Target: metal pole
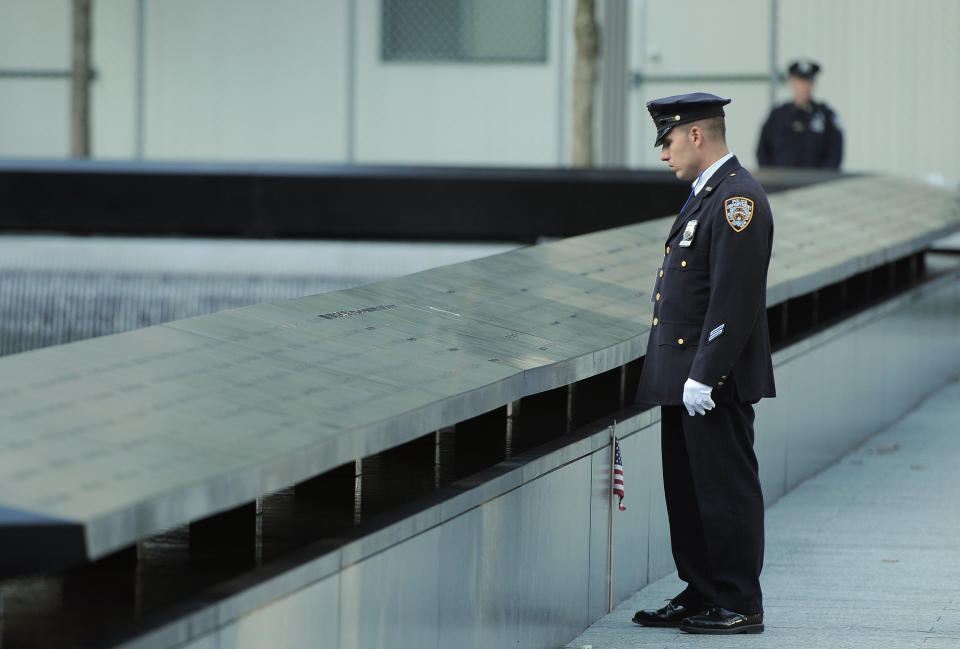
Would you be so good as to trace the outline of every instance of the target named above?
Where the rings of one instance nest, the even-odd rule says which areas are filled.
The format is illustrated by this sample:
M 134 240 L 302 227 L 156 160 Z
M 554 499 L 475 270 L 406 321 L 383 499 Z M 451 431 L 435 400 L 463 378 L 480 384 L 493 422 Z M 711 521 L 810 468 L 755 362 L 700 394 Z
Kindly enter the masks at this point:
M 263 496 L 259 496 L 255 500 L 255 564 L 258 568 L 262 565 L 263 553 L 262 555 L 263 545 Z
M 75 157 L 90 157 L 90 147 L 89 109 L 91 42 L 91 0 L 73 0 L 73 54 L 72 77 L 71 146 L 71 155 Z
M 626 163 L 627 112 L 629 75 L 627 58 L 628 40 L 628 22 L 627 3 L 617 2 L 606 2 L 603 6 L 603 20 L 602 43 L 600 61 L 601 70 L 600 79 L 602 119 L 600 125 L 599 164 L 608 167 L 623 167 Z
M 354 514 L 353 521 L 355 525 L 360 523 L 362 514 L 361 506 L 362 506 L 362 458 L 356 458 L 354 466 L 354 471 L 355 475 L 354 480 Z
M 776 101 L 776 94 L 777 82 L 779 74 L 777 58 L 778 39 L 777 36 L 778 23 L 779 19 L 778 14 L 778 0 L 771 0 L 771 14 L 770 37 L 770 63 L 771 67 L 770 86 L 770 107 L 774 106 Z
M 72 70 L 25 68 L 0 68 L 0 79 L 35 80 L 48 80 L 71 79 L 73 74 Z M 94 74 L 91 69 L 91 78 L 94 78 Z
M 356 112 L 357 108 L 356 95 L 356 77 L 357 71 L 356 58 L 357 36 L 356 0 L 349 0 L 347 7 L 347 33 L 348 37 L 347 48 L 347 86 L 346 127 L 345 132 L 346 136 L 345 151 L 347 163 L 352 164 L 356 162 Z
M 136 12 L 137 27 L 136 40 L 136 86 L 135 109 L 135 147 L 134 154 L 136 159 L 143 159 L 144 155 L 145 87 L 145 10 L 145 0 L 138 0 Z
M 567 39 L 569 35 L 566 29 L 566 17 L 573 14 L 569 10 L 569 0 L 566 0 L 557 4 L 554 12 L 556 16 L 553 20 L 555 25 L 560 26 L 556 28 L 557 54 L 557 100 L 558 104 L 557 115 L 557 166 L 565 166 L 567 159 L 567 83 Z
M 608 613 L 612 612 L 613 598 L 613 569 L 614 515 L 613 491 L 615 480 L 614 468 L 616 448 L 616 421 L 614 421 L 612 430 L 610 450 L 611 454 L 610 468 L 609 511 L 609 520 L 608 567 Z

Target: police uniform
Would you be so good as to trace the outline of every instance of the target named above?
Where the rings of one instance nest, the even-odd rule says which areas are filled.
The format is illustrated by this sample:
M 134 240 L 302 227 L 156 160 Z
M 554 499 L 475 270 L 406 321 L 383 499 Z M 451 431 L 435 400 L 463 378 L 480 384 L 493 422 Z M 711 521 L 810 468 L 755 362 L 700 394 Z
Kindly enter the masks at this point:
M 708 178 L 699 193 L 689 199 L 673 223 L 663 247 L 664 254 L 653 288 L 654 313 L 636 401 L 646 405 L 660 405 L 663 473 L 673 553 L 680 576 L 689 586 L 675 601 L 694 611 L 713 606 L 750 615 L 763 613 L 759 577 L 763 559 L 763 502 L 753 444 L 753 403 L 775 393 L 765 302 L 767 272 L 773 239 L 773 219 L 762 186 L 731 156 Z M 717 114 L 718 97 L 698 93 L 649 102 L 648 107 L 658 129 L 657 145 L 673 126 Z M 711 387 L 715 407 L 704 415 L 688 416 L 681 405 L 684 383 L 689 377 Z
M 760 166 L 787 167 L 840 168 L 843 154 L 843 137 L 836 114 L 827 104 L 812 101 L 809 106 L 801 107 L 789 102 L 773 109 L 762 127 L 757 149 L 757 159 Z M 813 80 L 820 66 L 811 62 L 796 62 L 790 66 L 790 75 Z

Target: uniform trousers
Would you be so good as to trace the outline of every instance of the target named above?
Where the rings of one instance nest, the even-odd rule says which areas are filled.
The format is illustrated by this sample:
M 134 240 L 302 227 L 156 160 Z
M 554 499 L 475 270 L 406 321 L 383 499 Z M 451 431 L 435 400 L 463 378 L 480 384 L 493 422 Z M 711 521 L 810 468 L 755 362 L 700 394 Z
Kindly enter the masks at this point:
M 679 599 L 692 606 L 719 606 L 738 613 L 753 614 L 762 612 L 762 595 L 759 581 L 764 551 L 764 507 L 754 447 L 754 412 L 752 404 L 735 403 L 719 403 L 704 415 L 689 416 L 683 406 L 661 406 L 661 431 L 663 475 L 673 554 L 680 578 L 689 585 Z

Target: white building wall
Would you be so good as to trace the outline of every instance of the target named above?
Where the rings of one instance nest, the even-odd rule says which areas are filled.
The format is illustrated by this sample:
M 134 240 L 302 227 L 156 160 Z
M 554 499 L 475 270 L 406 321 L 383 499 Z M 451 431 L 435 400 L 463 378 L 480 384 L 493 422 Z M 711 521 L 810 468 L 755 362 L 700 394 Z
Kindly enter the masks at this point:
M 348 19 L 347 0 L 285 0 L 273 3 L 260 0 L 150 0 L 146 5 L 145 156 L 149 158 L 178 159 L 341 162 L 346 154 L 346 120 Z
M 128 159 L 137 154 L 137 29 L 137 2 L 132 0 L 94 0 L 93 5 L 92 49 L 97 79 L 91 86 L 91 149 L 97 158 Z M 69 39 L 63 38 L 62 43 L 69 47 Z
M 769 73 L 771 69 L 771 14 L 777 12 L 774 59 L 781 74 L 791 60 L 808 56 L 822 64 L 814 97 L 831 105 L 839 114 L 845 137 L 844 171 L 881 172 L 918 177 L 939 176 L 951 183 L 960 183 L 960 122 L 944 112 L 960 102 L 960 40 L 955 36 L 960 22 L 960 3 L 955 0 L 875 0 L 867 4 L 859 0 L 730 0 L 721 4 L 693 0 L 633 0 L 631 63 L 646 75 L 731 74 Z M 769 109 L 769 86 L 763 83 L 649 83 L 634 92 L 630 115 L 638 121 L 630 129 L 632 166 L 655 166 L 658 152 L 650 147 L 654 132 L 644 106 L 648 99 L 699 89 L 735 99 L 728 109 L 728 143 L 748 167 L 756 165 L 755 151 L 759 130 Z M 788 85 L 777 85 L 777 102 L 791 99 Z
M 556 0 L 549 2 L 547 62 L 519 64 L 475 63 L 385 62 L 380 60 L 380 2 L 357 3 L 357 161 L 431 164 L 556 165 L 563 152 L 558 149 L 560 126 L 565 120 L 571 64 L 563 31 L 573 25 L 565 10 L 571 2 Z
M 727 139 L 730 150 L 748 167 L 756 167 L 755 147 L 760 125 L 769 109 L 770 83 L 765 81 L 692 80 L 696 77 L 744 75 L 769 76 L 771 72 L 771 5 L 770 0 L 728 0 L 722 3 L 704 2 L 700 0 L 634 0 L 631 5 L 631 51 L 627 54 L 632 70 L 640 72 L 645 79 L 673 79 L 662 81 L 647 81 L 630 93 L 629 166 L 664 167 L 659 160 L 659 148 L 654 148 L 655 132 L 645 102 L 655 98 L 696 91 L 706 92 L 733 99 L 727 110 Z
M 138 0 L 96 0 L 94 16 L 93 152 L 95 157 L 214 160 L 565 166 L 569 162 L 572 71 L 576 45 L 573 33 L 574 0 L 548 0 L 548 58 L 544 64 L 381 62 L 379 0 L 144 0 L 143 78 L 138 71 Z M 824 64 L 816 95 L 836 108 L 845 127 L 846 171 L 876 171 L 923 177 L 936 173 L 952 184 L 960 181 L 960 122 L 950 115 L 950 107 L 960 104 L 960 40 L 955 37 L 960 11 L 957 0 L 875 0 L 866 4 L 858 0 L 629 0 L 629 66 L 649 80 L 629 93 L 627 165 L 660 167 L 645 103 L 652 98 L 697 89 L 734 98 L 728 110 L 729 145 L 747 166 L 754 166 L 758 131 L 770 107 L 771 86 L 767 81 L 719 81 L 715 75 L 770 75 L 774 60 L 780 72 L 793 57 L 810 56 Z M 0 79 L 0 157 L 66 157 L 69 152 L 69 79 Z M 0 70 L 70 68 L 70 2 L 0 0 Z M 699 81 L 653 81 L 649 78 L 692 76 L 709 77 Z M 788 87 L 777 87 L 777 100 L 787 100 Z M 771 35 L 774 14 L 779 27 Z
M 780 0 L 780 25 L 781 61 L 801 55 L 816 57 L 824 65 L 815 94 L 832 105 L 840 114 L 846 138 L 844 169 L 855 171 L 881 171 L 921 177 L 939 173 L 954 183 L 960 183 L 960 120 L 956 120 L 954 108 L 960 104 L 960 3 L 955 0 L 877 0 L 867 3 L 857 0 Z
M 66 157 L 70 149 L 69 119 L 70 79 L 32 79 L 0 77 L 0 156 L 33 157 Z M 69 3 L 31 0 L 0 0 L 0 70 L 69 70 L 71 57 L 69 46 L 71 30 Z

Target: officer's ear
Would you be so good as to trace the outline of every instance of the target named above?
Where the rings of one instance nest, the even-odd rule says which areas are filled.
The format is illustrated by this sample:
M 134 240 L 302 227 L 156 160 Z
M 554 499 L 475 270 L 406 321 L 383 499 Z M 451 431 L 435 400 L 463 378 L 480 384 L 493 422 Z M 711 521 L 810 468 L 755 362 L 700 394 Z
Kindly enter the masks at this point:
M 702 129 L 699 125 L 694 125 L 689 129 L 688 133 L 688 137 L 693 144 L 697 146 L 703 143 L 704 139 L 704 134 Z

